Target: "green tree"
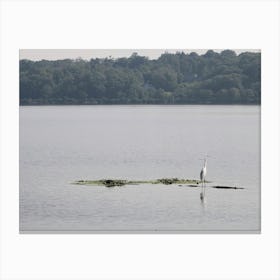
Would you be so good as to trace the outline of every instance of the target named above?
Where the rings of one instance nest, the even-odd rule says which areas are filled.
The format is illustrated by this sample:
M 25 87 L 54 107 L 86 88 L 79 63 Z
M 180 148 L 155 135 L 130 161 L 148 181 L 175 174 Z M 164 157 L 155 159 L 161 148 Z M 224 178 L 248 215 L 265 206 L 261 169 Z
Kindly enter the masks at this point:
M 90 61 L 79 59 L 74 60 L 68 59 L 53 61 L 42 60 L 40 61 L 20 60 L 20 104 L 128 104 L 261 104 L 261 53 L 246 52 L 238 55 L 232 50 L 225 50 L 219 53 L 209 49 L 205 54 L 199 55 L 194 52 L 187 54 L 183 52 L 171 53 L 164 53 L 157 59 L 150 60 L 146 57 L 134 53 L 129 57 L 114 59 L 112 57 L 91 59 Z

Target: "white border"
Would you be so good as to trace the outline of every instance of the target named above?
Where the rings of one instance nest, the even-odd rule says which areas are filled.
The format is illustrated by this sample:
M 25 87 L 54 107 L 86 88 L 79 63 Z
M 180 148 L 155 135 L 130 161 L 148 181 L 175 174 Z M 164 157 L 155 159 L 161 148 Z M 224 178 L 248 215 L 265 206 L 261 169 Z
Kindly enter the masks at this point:
M 279 2 L 266 0 L 261 1 L 156 1 L 152 2 L 122 1 L 21 1 L 1 1 L 1 177 L 1 254 L 0 265 L 1 279 L 161 279 L 279 279 L 279 220 L 279 76 Z M 262 233 L 258 235 L 132 235 L 20 235 L 18 231 L 18 51 L 24 48 L 69 48 L 73 49 L 86 48 L 186 48 L 191 49 L 200 48 L 256 48 L 262 50 Z

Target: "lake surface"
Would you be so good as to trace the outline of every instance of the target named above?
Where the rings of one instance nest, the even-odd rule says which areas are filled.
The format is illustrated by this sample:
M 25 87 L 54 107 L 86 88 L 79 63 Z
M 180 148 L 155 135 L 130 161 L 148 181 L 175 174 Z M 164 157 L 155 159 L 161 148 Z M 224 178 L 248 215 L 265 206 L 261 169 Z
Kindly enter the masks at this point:
M 173 106 L 119 106 L 32 106 L 20 107 L 20 231 L 116 231 L 121 230 L 138 231 L 260 231 L 260 106 L 197 106 L 191 105 Z M 206 154 L 210 156 L 208 160 L 207 180 L 211 181 L 206 190 L 206 202 L 202 204 L 199 197 L 200 187 L 194 188 L 183 185 L 129 185 L 121 187 L 109 188 L 102 186 L 82 186 L 70 184 L 77 180 L 112 178 L 120 179 L 143 180 L 171 177 L 198 179 L 203 163 L 202 159 Z M 210 184 L 242 187 L 246 188 L 241 190 L 213 189 Z

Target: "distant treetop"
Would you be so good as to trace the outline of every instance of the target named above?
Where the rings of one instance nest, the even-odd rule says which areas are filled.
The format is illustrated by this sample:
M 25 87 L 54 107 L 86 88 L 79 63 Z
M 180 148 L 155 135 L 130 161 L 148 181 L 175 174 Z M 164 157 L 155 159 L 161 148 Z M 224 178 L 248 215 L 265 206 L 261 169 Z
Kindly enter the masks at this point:
M 233 50 L 225 50 L 220 53 L 209 50 L 201 56 L 194 52 L 187 54 L 179 51 L 175 54 L 167 53 L 162 54 L 158 59 L 150 60 L 146 57 L 134 53 L 129 57 L 114 59 L 110 57 L 102 59 L 96 58 L 89 61 L 78 59 L 73 60 L 68 59 L 53 61 L 42 60 L 40 61 L 20 60 L 20 105 L 69 104 L 261 104 L 261 54 L 250 52 L 242 53 L 238 55 Z

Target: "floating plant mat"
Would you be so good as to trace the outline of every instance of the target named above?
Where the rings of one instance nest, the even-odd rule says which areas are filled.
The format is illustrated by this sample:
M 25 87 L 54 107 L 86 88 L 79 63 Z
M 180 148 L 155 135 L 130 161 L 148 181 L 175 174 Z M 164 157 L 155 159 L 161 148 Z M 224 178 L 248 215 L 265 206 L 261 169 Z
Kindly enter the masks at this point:
M 167 185 L 176 184 L 197 184 L 197 186 L 200 182 L 199 180 L 189 179 L 168 178 L 161 178 L 163 179 L 149 180 L 141 180 L 136 181 L 128 180 L 110 179 L 94 180 L 81 180 L 74 182 L 74 184 L 81 185 L 103 185 L 107 187 L 121 186 L 128 185 L 150 184 L 163 184 Z
M 128 185 L 152 184 L 159 184 L 170 185 L 175 184 L 181 187 L 199 187 L 201 182 L 199 180 L 191 179 L 166 178 L 161 178 L 163 179 L 149 180 L 141 180 L 136 181 L 128 180 L 112 179 L 90 180 L 81 180 L 74 182 L 74 184 L 79 185 L 91 185 L 111 187 L 121 186 Z M 216 185 L 218 186 L 207 186 L 210 187 L 220 189 L 245 189 L 240 187 L 220 186 Z M 210 183 L 212 182 L 206 181 L 206 183 Z
M 205 186 L 208 188 L 224 189 L 246 189 L 243 187 L 237 187 L 233 186 L 235 187 L 229 186 Z M 202 185 L 198 184 L 192 184 L 188 185 L 179 185 L 179 187 L 187 187 L 194 188 L 199 187 Z
M 212 188 L 223 189 L 244 189 L 244 187 L 237 187 L 223 186 L 211 186 Z

